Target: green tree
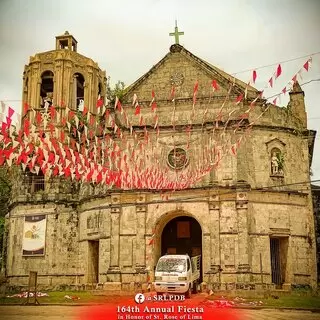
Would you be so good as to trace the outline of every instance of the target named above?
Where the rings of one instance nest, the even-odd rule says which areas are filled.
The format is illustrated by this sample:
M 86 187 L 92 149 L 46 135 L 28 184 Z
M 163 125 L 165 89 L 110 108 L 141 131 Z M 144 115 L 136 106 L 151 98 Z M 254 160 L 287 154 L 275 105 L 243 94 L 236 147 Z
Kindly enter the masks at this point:
M 11 185 L 9 176 L 9 172 L 7 167 L 3 166 L 4 167 L 0 167 L 0 257 L 2 261 L 3 245 L 4 238 L 3 240 L 5 229 L 4 230 L 5 223 L 5 215 L 9 212 L 9 207 L 8 209 L 11 192 Z
M 125 87 L 125 83 L 122 81 L 118 80 L 116 84 L 112 87 L 111 88 L 110 82 L 110 78 L 109 76 L 107 83 L 107 97 L 111 106 L 114 105 L 117 96 L 121 102 L 123 102 L 123 98 L 126 92 Z

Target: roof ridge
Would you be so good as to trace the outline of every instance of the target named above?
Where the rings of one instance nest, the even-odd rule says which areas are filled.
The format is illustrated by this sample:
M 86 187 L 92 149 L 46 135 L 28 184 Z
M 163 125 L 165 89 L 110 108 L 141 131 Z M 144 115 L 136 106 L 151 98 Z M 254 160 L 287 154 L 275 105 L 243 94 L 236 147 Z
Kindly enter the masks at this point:
M 235 88 L 236 86 L 238 92 L 241 91 L 245 92 L 246 87 L 250 94 L 257 94 L 261 92 L 259 90 L 247 84 L 241 80 L 234 77 L 224 71 L 202 59 L 197 56 L 188 50 L 180 44 L 171 45 L 170 50 L 162 59 L 153 66 L 145 73 L 134 82 L 126 88 L 126 95 L 132 91 L 136 87 L 145 79 L 149 77 L 149 75 L 161 65 L 165 62 L 165 61 L 171 54 L 176 53 L 184 53 L 192 59 L 206 67 L 208 71 L 217 75 L 224 79 L 228 82 L 235 83 Z

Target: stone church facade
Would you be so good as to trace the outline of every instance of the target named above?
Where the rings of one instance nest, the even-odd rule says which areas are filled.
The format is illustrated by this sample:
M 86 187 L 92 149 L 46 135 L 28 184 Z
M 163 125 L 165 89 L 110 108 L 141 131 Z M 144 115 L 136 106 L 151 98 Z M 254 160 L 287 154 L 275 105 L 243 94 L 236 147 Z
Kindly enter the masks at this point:
M 98 285 L 107 290 L 132 290 L 138 286 L 147 287 L 154 279 L 154 268 L 159 257 L 166 253 L 185 253 L 202 256 L 201 280 L 214 290 L 278 288 L 289 289 L 295 286 L 316 287 L 316 249 L 313 212 L 309 173 L 311 164 L 315 132 L 308 130 L 304 94 L 298 83 L 294 85 L 287 108 L 271 107 L 263 98 L 256 99 L 256 106 L 242 122 L 243 126 L 235 134 L 233 125 L 259 95 L 258 91 L 199 58 L 180 45 L 175 43 L 164 58 L 126 90 L 123 104 L 128 101 L 127 112 L 131 117 L 136 132 L 142 136 L 145 129 L 154 132 L 154 113 L 150 107 L 151 93 L 155 91 L 159 121 L 159 134 L 150 136 L 156 146 L 152 152 L 156 153 L 159 166 L 166 169 L 169 176 L 190 168 L 196 168 L 207 141 L 215 134 L 217 141 L 222 135 L 222 131 L 213 130 L 221 106 L 228 94 L 233 102 L 243 92 L 246 98 L 235 105 L 227 104 L 223 113 L 230 116 L 219 120 L 225 141 L 231 141 L 232 136 L 241 137 L 246 127 L 255 119 L 251 132 L 234 155 L 229 151 L 216 167 L 203 175 L 192 187 L 175 191 L 121 188 L 75 183 L 69 179 L 46 177 L 45 175 L 16 171 L 10 208 L 7 218 L 6 276 L 10 285 L 27 285 L 29 271 L 38 271 L 39 286 L 53 288 L 59 285 L 79 286 L 87 284 Z M 76 40 L 67 33 L 56 38 L 56 50 L 36 54 L 25 68 L 23 84 L 23 101 L 40 110 L 45 102 L 62 105 L 56 109 L 62 116 L 65 111 L 64 103 L 74 110 L 83 102 L 93 114 L 97 112 L 96 102 L 99 97 L 106 97 L 106 75 L 96 63 L 78 53 Z M 23 248 L 24 227 L 27 220 L 38 216 L 45 220 L 45 246 L 37 253 Z M 131 140 L 130 131 L 118 110 L 112 106 L 109 111 L 114 114 L 125 135 Z M 131 103 L 133 94 L 138 98 L 145 124 L 141 126 Z M 193 110 L 195 82 L 199 85 L 196 103 Z M 214 79 L 219 89 L 214 95 L 210 85 Z M 177 148 L 183 156 L 178 160 L 173 158 Z M 186 135 L 185 128 L 189 126 L 191 133 Z M 27 116 L 34 121 L 32 110 Z M 171 123 L 174 109 L 174 131 Z M 174 85 L 174 96 L 169 95 Z M 194 111 L 190 127 L 190 115 Z

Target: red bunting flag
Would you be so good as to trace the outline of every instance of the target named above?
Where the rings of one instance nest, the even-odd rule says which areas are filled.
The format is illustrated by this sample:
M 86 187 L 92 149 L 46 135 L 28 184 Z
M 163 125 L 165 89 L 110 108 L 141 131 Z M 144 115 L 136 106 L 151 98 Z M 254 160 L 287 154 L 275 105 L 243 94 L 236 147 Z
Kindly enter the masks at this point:
M 193 105 L 195 105 L 196 101 L 196 97 L 198 90 L 198 81 L 197 81 L 194 86 L 193 95 Z
M 103 106 L 103 98 L 102 100 L 101 98 L 97 100 L 97 106 L 96 104 L 97 108 L 99 108 Z
M 273 86 L 273 80 L 272 76 L 269 80 L 270 87 L 272 88 Z
M 240 103 L 243 98 L 243 94 L 242 94 L 237 97 L 235 103 L 236 101 L 236 104 Z
M 8 118 L 11 118 L 15 111 L 13 111 L 15 110 L 10 107 L 8 107 Z
M 141 111 L 141 109 L 140 105 L 136 105 L 135 111 L 135 115 L 139 115 Z
M 303 66 L 306 71 L 309 71 L 309 61 L 310 63 L 309 59 Z
M 175 94 L 175 88 L 173 85 L 171 91 L 170 95 L 170 99 L 173 100 L 174 100 Z
M 219 88 L 217 83 L 216 80 L 212 80 L 212 84 L 213 90 L 218 90 Z
M 273 101 L 273 104 L 276 105 L 277 100 L 277 96 Z
M 193 94 L 196 94 L 198 90 L 198 81 L 197 81 L 194 86 Z
M 276 74 L 276 78 L 277 78 L 281 75 L 282 71 L 281 65 L 279 64 L 277 68 Z
M 287 88 L 285 86 L 282 90 L 282 93 L 285 94 L 286 94 L 287 90 Z
M 88 112 L 88 109 L 85 105 L 82 113 L 84 117 Z
M 75 112 L 73 111 L 69 111 L 69 115 L 67 116 L 69 116 L 69 120 L 73 119 L 75 115 Z
M 38 111 L 37 110 L 36 117 L 36 122 L 39 126 L 41 124 L 42 118 L 41 113 Z
M 116 100 L 116 104 L 115 106 L 120 112 L 122 108 L 122 105 L 119 99 L 117 97 Z
M 151 110 L 154 112 L 157 108 L 157 106 L 156 102 L 153 102 L 151 106 Z
M 231 150 L 232 154 L 235 155 L 236 155 L 237 152 L 236 145 L 232 145 Z
M 292 79 L 293 83 L 296 83 L 297 81 L 297 75 L 295 75 Z
M 257 77 L 257 73 L 256 70 L 253 70 L 252 79 L 253 79 L 253 83 L 255 83 Z
M 56 112 L 55 113 L 55 108 L 56 107 L 52 106 L 50 108 L 50 113 L 51 119 L 54 119 Z
M 26 114 L 28 112 L 29 106 L 25 101 L 24 106 L 24 114 Z

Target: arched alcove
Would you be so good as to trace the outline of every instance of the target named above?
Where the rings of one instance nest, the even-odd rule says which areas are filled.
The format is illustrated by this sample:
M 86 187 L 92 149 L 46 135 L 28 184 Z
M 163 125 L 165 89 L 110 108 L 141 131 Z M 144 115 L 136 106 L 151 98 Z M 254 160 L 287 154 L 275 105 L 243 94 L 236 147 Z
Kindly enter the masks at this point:
M 54 75 L 52 71 L 44 71 L 41 76 L 41 87 L 40 91 L 41 101 L 41 106 L 45 106 L 45 102 L 48 102 L 50 106 L 52 103 L 54 88 Z
M 74 76 L 74 88 L 75 104 L 75 109 L 79 109 L 78 108 L 80 104 L 81 100 L 84 101 L 84 92 L 85 80 L 84 76 L 80 73 L 75 73 Z

